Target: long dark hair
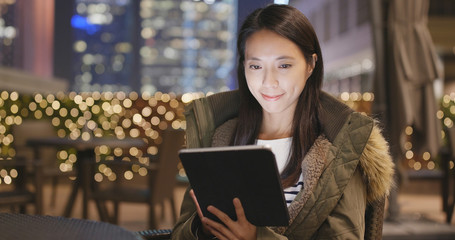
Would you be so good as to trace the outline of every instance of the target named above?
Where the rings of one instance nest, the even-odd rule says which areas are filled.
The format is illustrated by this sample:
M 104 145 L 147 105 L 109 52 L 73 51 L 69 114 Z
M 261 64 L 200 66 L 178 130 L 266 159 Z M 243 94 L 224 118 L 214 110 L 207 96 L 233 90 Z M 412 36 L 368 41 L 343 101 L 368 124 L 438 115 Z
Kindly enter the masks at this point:
M 238 61 L 237 72 L 238 70 L 238 81 L 241 100 L 239 111 L 239 118 L 235 134 L 232 140 L 232 145 L 241 145 L 254 144 L 259 132 L 262 121 L 262 109 L 260 105 L 250 92 L 248 88 L 245 76 L 244 62 L 245 56 L 245 45 L 248 38 L 254 33 L 264 29 L 272 31 L 293 42 L 299 47 L 309 65 L 313 64 L 312 54 L 317 54 L 317 61 L 311 75 L 308 79 L 304 88 L 300 95 L 293 119 L 292 128 L 292 144 L 289 161 L 282 173 L 282 181 L 283 187 L 288 187 L 294 185 L 297 181 L 301 173 L 301 169 L 300 165 L 304 157 L 320 133 L 321 129 L 318 118 L 320 103 L 319 99 L 323 75 L 323 64 L 321 51 L 318 39 L 312 26 L 306 17 L 298 10 L 293 7 L 286 5 L 276 5 L 272 4 L 264 8 L 258 9 L 248 16 L 241 27 L 237 41 Z M 306 80 L 302 76 L 302 81 Z

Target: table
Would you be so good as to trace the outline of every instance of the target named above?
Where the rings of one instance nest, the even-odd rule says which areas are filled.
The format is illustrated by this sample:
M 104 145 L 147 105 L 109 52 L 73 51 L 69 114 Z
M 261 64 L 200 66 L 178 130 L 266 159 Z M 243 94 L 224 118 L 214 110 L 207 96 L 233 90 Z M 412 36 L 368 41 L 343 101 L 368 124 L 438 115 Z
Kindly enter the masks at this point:
M 18 239 L 23 240 L 58 240 L 62 239 L 69 240 L 89 239 L 110 240 L 138 240 L 143 239 L 140 235 L 115 225 L 103 222 L 81 219 L 47 216 L 46 216 L 6 213 L 0 213 L 0 238 L 3 240 L 14 240 Z
M 110 147 L 128 148 L 135 147 L 141 147 L 145 146 L 145 142 L 141 139 L 137 138 L 127 138 L 121 139 L 110 137 L 96 138 L 92 138 L 89 140 L 75 139 L 75 140 L 68 138 L 49 137 L 47 138 L 42 138 L 30 139 L 27 141 L 27 145 L 33 148 L 35 153 L 35 158 L 39 160 L 39 147 L 42 146 L 69 147 L 77 149 L 77 156 L 76 167 L 77 177 L 73 184 L 72 191 L 65 208 L 63 216 L 68 217 L 70 216 L 74 205 L 74 202 L 77 196 L 79 189 L 82 189 L 83 206 L 82 207 L 82 217 L 86 219 L 88 216 L 88 199 L 89 183 L 87 182 L 89 178 L 87 172 L 83 170 L 85 165 L 94 161 L 95 157 L 94 148 L 103 145 Z M 96 202 L 99 212 L 102 208 L 99 202 Z

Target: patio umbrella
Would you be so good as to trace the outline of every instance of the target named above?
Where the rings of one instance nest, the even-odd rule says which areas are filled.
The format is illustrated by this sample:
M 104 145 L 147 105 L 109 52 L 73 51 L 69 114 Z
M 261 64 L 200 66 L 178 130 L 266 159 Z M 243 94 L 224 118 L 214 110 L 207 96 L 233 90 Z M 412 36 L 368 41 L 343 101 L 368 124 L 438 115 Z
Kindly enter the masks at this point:
M 403 145 L 405 137 L 404 131 L 407 126 L 413 126 L 413 151 L 418 152 L 429 151 L 433 157 L 439 152 L 441 138 L 441 130 L 440 121 L 436 118 L 437 106 L 433 86 L 434 81 L 440 76 L 437 66 L 437 57 L 431 37 L 427 27 L 428 17 L 429 0 L 389 0 L 383 9 L 386 16 L 382 24 L 380 18 L 375 20 L 373 32 L 375 33 L 375 48 L 377 55 L 375 87 L 377 106 L 374 106 L 377 112 L 387 111 L 383 115 L 388 132 L 390 144 L 397 148 L 395 153 L 401 156 L 404 152 Z
M 391 55 L 389 79 L 391 82 L 390 89 L 392 94 L 390 95 L 392 102 L 390 106 L 392 115 L 389 117 L 394 120 L 391 123 L 391 137 L 398 139 L 402 139 L 403 131 L 406 126 L 413 126 L 414 131 L 413 144 L 414 151 L 421 152 L 426 151 L 430 152 L 432 156 L 436 156 L 440 148 L 441 134 L 440 121 L 436 118 L 437 106 L 433 88 L 433 84 L 435 79 L 439 78 L 437 67 L 437 58 L 432 40 L 427 26 L 428 20 L 428 16 L 429 0 L 395 0 L 390 2 L 390 6 L 388 20 L 388 29 Z
M 379 115 L 386 128 L 386 135 L 390 143 L 392 154 L 399 168 L 398 160 L 402 159 L 406 150 L 403 148 L 406 137 L 405 130 L 407 126 L 413 126 L 412 149 L 417 154 L 428 151 L 432 156 L 436 156 L 440 148 L 441 136 L 441 128 L 440 123 L 436 116 L 437 106 L 433 88 L 433 83 L 440 75 L 437 68 L 437 58 L 432 40 L 427 27 L 428 17 L 429 0 L 372 0 L 372 11 L 373 35 L 376 60 L 375 77 L 375 102 L 373 106 L 373 112 Z M 397 196 L 392 192 L 391 208 L 397 207 L 392 205 Z

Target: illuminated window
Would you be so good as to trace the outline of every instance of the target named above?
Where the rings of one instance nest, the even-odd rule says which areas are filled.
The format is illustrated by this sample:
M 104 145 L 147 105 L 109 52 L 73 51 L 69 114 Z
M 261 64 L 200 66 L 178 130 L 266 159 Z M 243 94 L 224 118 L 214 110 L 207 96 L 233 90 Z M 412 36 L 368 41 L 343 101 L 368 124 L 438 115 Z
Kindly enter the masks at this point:
M 235 43 L 237 23 L 237 1 L 230 0 L 196 1 L 179 0 L 175 1 L 141 0 L 104 1 L 98 0 L 76 0 L 71 22 L 75 36 L 72 43 L 74 57 L 73 80 L 72 89 L 77 92 L 92 91 L 130 92 L 134 91 L 152 94 L 158 91 L 168 93 L 173 92 L 179 94 L 187 92 L 216 92 L 228 90 L 233 81 L 231 74 L 235 64 Z

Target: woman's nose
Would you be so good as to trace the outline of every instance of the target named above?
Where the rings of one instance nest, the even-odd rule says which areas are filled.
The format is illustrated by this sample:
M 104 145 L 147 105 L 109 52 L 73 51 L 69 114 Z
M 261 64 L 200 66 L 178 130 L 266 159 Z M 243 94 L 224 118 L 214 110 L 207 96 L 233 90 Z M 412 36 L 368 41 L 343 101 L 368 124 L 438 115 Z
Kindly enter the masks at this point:
M 267 87 L 271 87 L 274 88 L 278 87 L 279 83 L 273 71 L 268 70 L 270 71 L 266 71 L 266 72 L 263 79 L 263 85 Z

